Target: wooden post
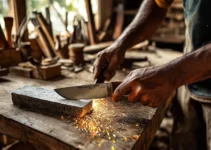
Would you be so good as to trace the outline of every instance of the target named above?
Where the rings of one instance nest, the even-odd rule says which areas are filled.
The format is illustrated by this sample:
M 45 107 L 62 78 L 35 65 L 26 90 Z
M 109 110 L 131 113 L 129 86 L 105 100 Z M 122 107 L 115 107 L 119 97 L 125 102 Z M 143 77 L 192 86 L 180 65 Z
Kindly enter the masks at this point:
M 12 33 L 13 22 L 13 18 L 11 17 L 4 17 L 5 28 L 6 34 L 6 38 L 9 45 L 9 47 L 13 47 L 12 36 L 11 32 Z
M 102 29 L 103 29 L 104 26 L 107 20 L 107 19 L 112 17 L 113 9 L 113 0 L 97 0 L 98 4 L 97 18 L 96 23 L 96 28 L 97 30 Z M 105 9 L 106 7 L 106 11 Z
M 47 27 L 48 25 L 48 24 L 44 18 L 41 13 L 37 13 L 36 16 L 37 19 L 40 25 L 40 26 L 42 29 L 50 45 L 51 49 L 52 49 L 54 54 L 56 55 L 55 44 L 53 38 L 52 36 L 51 38 L 51 35 Z
M 13 33 L 16 35 L 20 26 L 21 22 L 23 21 L 26 16 L 26 0 L 8 0 L 8 11 L 9 9 L 8 15 L 14 18 L 14 24 L 13 22 L 14 26 Z M 25 42 L 28 38 L 28 35 L 26 31 L 26 35 L 25 33 L 24 37 Z
M 91 0 L 85 0 L 86 8 L 88 19 L 88 27 L 90 42 L 90 44 L 96 44 L 98 40 L 97 37 L 97 35 L 95 25 L 93 13 L 92 11 Z
M 46 20 L 48 24 L 47 29 L 48 27 L 49 34 L 50 32 L 51 37 L 53 37 L 53 33 L 51 20 L 50 11 L 49 7 L 46 7 L 45 10 L 46 16 Z
M 117 39 L 121 34 L 123 29 L 124 19 L 124 5 L 120 3 L 121 4 L 118 4 L 116 11 L 116 23 L 113 36 L 113 39 Z

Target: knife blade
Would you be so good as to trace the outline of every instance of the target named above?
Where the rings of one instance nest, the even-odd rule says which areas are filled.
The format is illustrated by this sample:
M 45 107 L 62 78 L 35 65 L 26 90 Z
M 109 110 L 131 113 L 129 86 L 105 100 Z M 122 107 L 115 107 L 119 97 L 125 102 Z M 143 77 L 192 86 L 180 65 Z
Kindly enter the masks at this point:
M 111 96 L 113 91 L 113 87 L 112 83 L 101 83 L 99 84 L 94 84 L 84 85 L 74 86 L 62 88 L 54 89 L 59 95 L 67 99 L 75 100 L 80 99 L 90 99 L 101 98 L 105 98 Z

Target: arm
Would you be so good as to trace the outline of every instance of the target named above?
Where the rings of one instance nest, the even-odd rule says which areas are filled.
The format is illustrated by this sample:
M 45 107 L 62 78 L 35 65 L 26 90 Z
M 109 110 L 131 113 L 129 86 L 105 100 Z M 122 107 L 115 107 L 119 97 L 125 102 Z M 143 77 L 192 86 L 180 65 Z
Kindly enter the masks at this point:
M 114 43 L 116 45 L 124 52 L 129 48 L 140 42 L 145 40 L 149 38 L 157 29 L 166 15 L 167 9 L 161 8 L 156 4 L 154 0 L 144 0 L 137 14 L 134 19 L 130 24 L 124 31 L 120 36 Z
M 140 42 L 149 38 L 155 31 L 158 27 L 162 21 L 166 14 L 167 9 L 160 6 L 159 7 L 155 0 L 144 0 L 144 1 L 139 10 L 135 18 L 132 22 L 112 45 L 106 49 L 98 53 L 96 60 L 94 64 L 94 70 L 95 78 L 98 76 L 105 62 L 109 62 L 109 64 L 105 72 L 104 73 L 105 79 L 109 80 L 114 76 L 117 66 L 123 61 L 125 53 L 126 50 L 139 42 Z M 166 0 L 159 0 L 161 1 L 165 1 Z
M 211 77 L 211 65 L 209 65 L 211 61 L 211 44 L 207 44 L 196 51 L 183 56 L 162 66 L 152 68 L 138 69 L 131 72 L 119 86 L 118 86 L 113 94 L 113 100 L 118 101 L 121 96 L 130 91 L 128 99 L 130 102 L 140 101 L 144 104 L 147 104 L 153 107 L 156 107 L 163 103 L 161 102 L 166 99 L 171 95 L 172 91 L 181 86 L 209 78 Z

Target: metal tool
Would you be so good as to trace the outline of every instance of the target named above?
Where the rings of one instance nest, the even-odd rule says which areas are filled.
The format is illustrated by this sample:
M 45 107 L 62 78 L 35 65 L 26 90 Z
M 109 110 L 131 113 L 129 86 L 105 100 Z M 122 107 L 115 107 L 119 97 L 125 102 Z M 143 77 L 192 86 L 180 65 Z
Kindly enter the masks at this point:
M 72 99 L 70 100 L 76 99 L 74 100 L 81 99 L 90 99 L 103 98 L 110 97 L 115 89 L 120 83 L 121 82 L 113 82 L 109 83 L 105 83 L 95 84 L 84 85 L 74 86 L 63 88 L 54 89 L 59 95 L 67 99 Z

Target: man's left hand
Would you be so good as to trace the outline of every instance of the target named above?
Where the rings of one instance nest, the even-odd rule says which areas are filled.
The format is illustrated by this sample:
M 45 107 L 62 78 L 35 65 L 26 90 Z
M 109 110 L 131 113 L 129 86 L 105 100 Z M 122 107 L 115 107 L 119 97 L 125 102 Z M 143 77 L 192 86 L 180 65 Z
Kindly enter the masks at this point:
M 167 73 L 158 67 L 156 68 L 151 68 L 137 69 L 131 72 L 116 89 L 113 94 L 112 96 L 112 100 L 117 102 L 120 98 L 120 97 L 128 93 L 129 91 L 128 101 L 133 102 L 141 101 L 144 105 L 148 105 L 152 107 L 157 107 L 161 105 L 163 101 L 167 99 L 176 87 L 172 83 L 171 85 L 170 77 Z

